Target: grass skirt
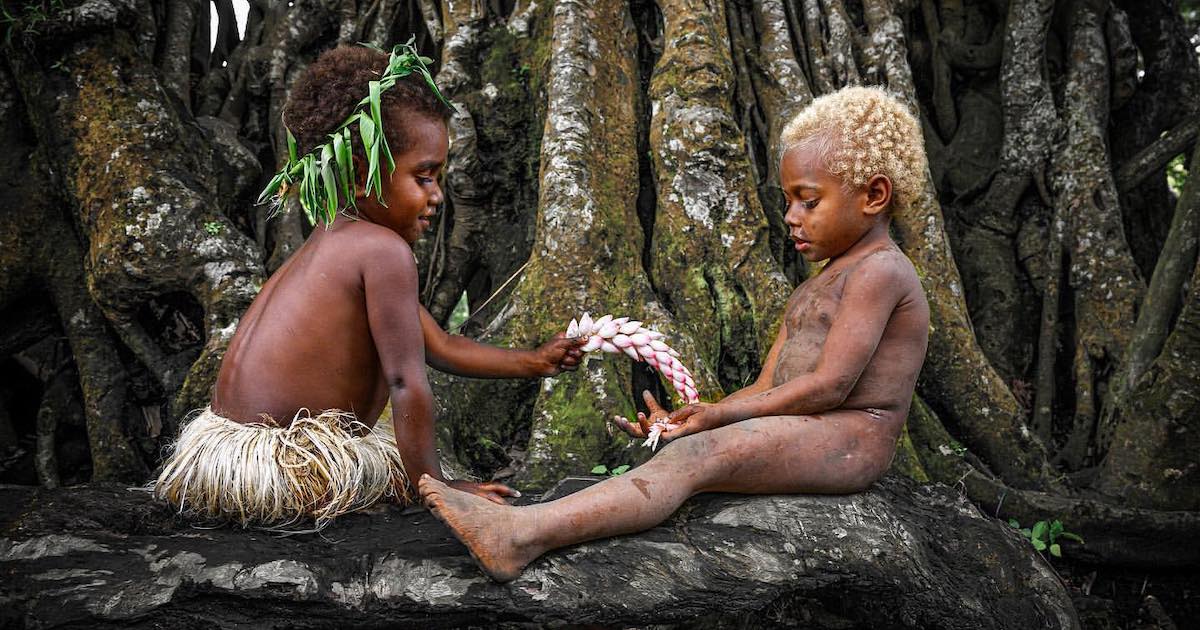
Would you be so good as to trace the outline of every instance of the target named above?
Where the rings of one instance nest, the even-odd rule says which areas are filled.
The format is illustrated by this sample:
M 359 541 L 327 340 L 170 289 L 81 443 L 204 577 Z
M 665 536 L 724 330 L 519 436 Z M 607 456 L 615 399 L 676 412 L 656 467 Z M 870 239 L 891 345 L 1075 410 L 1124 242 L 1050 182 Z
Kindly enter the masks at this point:
M 224 418 L 208 408 L 184 425 L 152 489 L 155 497 L 165 500 L 184 514 L 230 520 L 242 525 L 286 528 L 310 518 L 315 522 L 314 531 L 322 529 L 339 515 L 366 508 L 387 497 L 407 504 L 412 495 L 390 422 L 380 422 L 374 430 L 357 421 L 352 413 L 335 410 L 326 411 L 314 417 L 297 416 L 287 428 L 263 424 L 243 424 Z

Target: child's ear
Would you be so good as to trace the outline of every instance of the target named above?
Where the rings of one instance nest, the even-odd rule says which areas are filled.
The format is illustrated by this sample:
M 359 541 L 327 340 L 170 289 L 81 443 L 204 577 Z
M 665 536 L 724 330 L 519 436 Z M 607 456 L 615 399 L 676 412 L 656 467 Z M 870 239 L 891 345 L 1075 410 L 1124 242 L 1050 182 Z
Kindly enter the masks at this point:
M 878 215 L 890 208 L 892 197 L 892 183 L 886 175 L 876 174 L 870 178 L 864 187 L 866 201 L 863 211 L 870 215 Z

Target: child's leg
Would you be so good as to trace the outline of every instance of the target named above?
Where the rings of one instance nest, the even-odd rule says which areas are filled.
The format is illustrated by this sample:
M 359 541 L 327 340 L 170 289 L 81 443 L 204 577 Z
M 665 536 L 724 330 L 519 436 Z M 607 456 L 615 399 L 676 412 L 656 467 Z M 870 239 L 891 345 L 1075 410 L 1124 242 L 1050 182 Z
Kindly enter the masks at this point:
M 848 493 L 863 490 L 887 469 L 894 449 L 899 422 L 857 411 L 837 411 L 813 417 L 785 416 L 753 419 L 675 440 L 647 463 L 631 471 L 552 502 L 518 508 L 500 506 L 424 477 L 419 489 L 430 509 L 454 530 L 486 572 L 501 581 L 517 578 L 525 564 L 551 549 L 595 539 L 645 530 L 667 519 L 689 496 L 706 491 L 753 493 Z

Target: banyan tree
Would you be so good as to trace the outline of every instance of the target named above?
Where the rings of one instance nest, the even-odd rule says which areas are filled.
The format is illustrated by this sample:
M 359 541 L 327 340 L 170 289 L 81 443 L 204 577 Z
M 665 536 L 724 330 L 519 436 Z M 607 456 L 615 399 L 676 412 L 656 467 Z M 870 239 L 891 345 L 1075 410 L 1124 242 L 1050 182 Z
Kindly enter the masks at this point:
M 309 228 L 298 211 L 277 214 L 253 201 L 287 153 L 280 113 L 291 82 L 318 53 L 338 44 L 415 42 L 435 63 L 437 81 L 454 104 L 444 212 L 418 249 L 424 303 L 433 314 L 466 334 L 492 344 L 531 348 L 582 313 L 626 315 L 655 325 L 688 360 L 703 399 L 716 400 L 754 378 L 792 288 L 815 272 L 788 245 L 778 180 L 779 130 L 810 99 L 849 84 L 882 84 L 907 101 L 922 121 L 930 165 L 924 196 L 893 222 L 894 236 L 919 270 L 932 310 L 929 353 L 894 467 L 915 479 L 956 485 L 987 513 L 1021 520 L 1057 517 L 1088 540 L 1072 553 L 1102 562 L 1179 566 L 1199 561 L 1193 538 L 1200 529 L 1200 180 L 1185 177 L 1200 147 L 1200 80 L 1193 4 L 1161 0 L 422 0 L 252 2 L 240 29 L 232 1 L 65 0 L 4 3 L 4 63 L 0 65 L 0 315 L 0 432 L 4 480 L 49 485 L 95 480 L 143 481 L 187 411 L 205 405 L 224 347 L 263 280 L 302 242 Z M 566 474 L 643 461 L 650 453 L 606 430 L 608 417 L 632 413 L 643 389 L 672 394 L 644 365 L 610 357 L 540 383 L 435 377 L 442 456 L 462 472 L 541 489 Z

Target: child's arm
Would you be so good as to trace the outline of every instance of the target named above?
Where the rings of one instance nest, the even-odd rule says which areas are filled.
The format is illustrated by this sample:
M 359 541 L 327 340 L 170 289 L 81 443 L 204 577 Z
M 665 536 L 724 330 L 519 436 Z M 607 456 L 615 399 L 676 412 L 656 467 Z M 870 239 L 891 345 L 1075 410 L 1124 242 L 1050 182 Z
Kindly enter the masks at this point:
M 806 415 L 838 408 L 852 391 L 863 370 L 872 357 L 895 307 L 907 292 L 909 283 L 903 274 L 903 268 L 886 257 L 870 256 L 861 262 L 846 280 L 839 306 L 814 369 L 783 384 L 749 396 L 726 399 L 716 404 L 694 404 L 671 413 L 670 421 L 683 424 L 662 434 L 663 439 L 672 439 L 750 418 L 777 415 Z
M 577 367 L 582 357 L 581 347 L 587 339 L 567 339 L 562 335 L 557 335 L 535 350 L 522 350 L 506 349 L 480 343 L 463 336 L 447 334 L 424 307 L 418 306 L 426 351 L 426 361 L 432 367 L 441 371 L 461 376 L 480 378 L 519 378 L 552 376 Z
M 388 236 L 363 246 L 371 252 L 364 256 L 363 282 L 369 326 L 391 398 L 396 442 L 409 479 L 414 483 L 424 474 L 443 481 L 435 444 L 433 398 L 426 376 L 419 304 L 417 298 L 417 270 L 411 251 L 401 239 Z M 519 496 L 514 490 L 500 484 L 475 484 L 467 482 L 455 482 L 455 487 L 503 504 L 503 496 Z

